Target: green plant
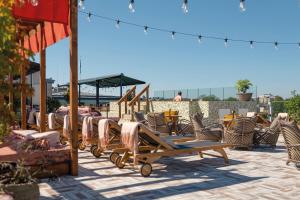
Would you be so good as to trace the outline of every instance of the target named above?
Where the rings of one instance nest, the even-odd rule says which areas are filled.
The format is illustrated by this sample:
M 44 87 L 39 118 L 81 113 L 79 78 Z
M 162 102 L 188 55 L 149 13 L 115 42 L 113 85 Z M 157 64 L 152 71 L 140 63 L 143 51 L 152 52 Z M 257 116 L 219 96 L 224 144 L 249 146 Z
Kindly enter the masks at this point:
M 236 83 L 236 89 L 237 89 L 239 93 L 241 93 L 245 94 L 252 84 L 248 79 L 243 79 L 245 80 L 238 80 Z
M 61 106 L 61 102 L 60 104 L 59 100 L 48 97 L 47 100 L 47 112 L 49 113 L 54 112 Z
M 286 104 L 285 101 L 273 101 L 271 102 L 272 110 L 272 117 L 278 116 L 277 115 L 278 113 L 282 113 L 287 112 Z
M 233 97 L 229 97 L 226 99 L 223 100 L 225 101 L 237 101 L 237 98 Z
M 292 118 L 298 122 L 300 122 L 300 96 L 299 94 L 295 94 L 295 96 L 290 99 L 287 102 L 286 100 L 285 106 L 289 114 Z
M 220 101 L 220 99 L 214 95 L 210 95 L 208 96 L 203 96 L 202 99 L 204 101 Z

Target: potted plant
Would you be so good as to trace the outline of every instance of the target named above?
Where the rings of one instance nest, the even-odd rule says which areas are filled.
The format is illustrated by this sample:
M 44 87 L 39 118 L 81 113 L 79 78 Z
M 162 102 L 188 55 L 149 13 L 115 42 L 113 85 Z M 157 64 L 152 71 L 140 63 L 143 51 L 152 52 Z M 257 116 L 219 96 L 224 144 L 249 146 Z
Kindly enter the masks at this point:
M 236 83 L 236 87 L 238 92 L 237 96 L 238 95 L 240 101 L 250 101 L 252 97 L 252 93 L 247 93 L 247 91 L 250 87 L 251 85 L 252 87 L 252 83 L 249 80 L 245 79 L 243 80 L 238 80 Z
M 5 193 L 10 195 L 16 200 L 23 200 L 27 199 L 34 200 L 38 200 L 40 195 L 39 190 L 39 188 L 36 179 L 32 178 L 32 176 L 29 171 L 30 171 L 30 169 L 24 166 L 23 162 L 19 161 L 17 162 L 19 163 L 5 162 L 0 163 L 0 190 L 4 191 Z

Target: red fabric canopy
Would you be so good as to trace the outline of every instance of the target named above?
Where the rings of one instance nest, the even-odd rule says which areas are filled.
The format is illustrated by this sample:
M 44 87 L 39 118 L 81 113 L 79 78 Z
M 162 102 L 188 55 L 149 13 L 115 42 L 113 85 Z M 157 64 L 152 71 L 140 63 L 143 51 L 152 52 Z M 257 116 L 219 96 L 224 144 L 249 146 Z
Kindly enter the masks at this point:
M 69 21 L 69 0 L 39 0 L 39 4 L 36 6 L 32 6 L 30 2 L 25 1 L 26 3 L 22 6 L 18 6 L 18 0 L 16 0 L 16 4 L 13 9 L 13 14 L 16 19 L 27 22 L 40 22 L 42 25 L 42 29 L 38 28 L 34 30 L 30 31 L 30 33 L 24 37 L 24 47 L 36 53 L 40 52 L 39 51 L 41 42 L 40 31 L 44 34 L 42 50 L 53 44 L 69 36 L 70 32 Z
M 37 6 L 33 6 L 30 2 L 30 0 L 25 0 L 25 1 L 24 5 L 20 6 L 19 0 L 15 0 L 15 4 L 13 8 L 13 14 L 15 18 L 22 19 L 28 21 L 33 21 L 37 22 L 46 21 L 58 23 L 68 24 L 69 8 L 69 0 L 41 0 L 37 1 L 39 2 Z

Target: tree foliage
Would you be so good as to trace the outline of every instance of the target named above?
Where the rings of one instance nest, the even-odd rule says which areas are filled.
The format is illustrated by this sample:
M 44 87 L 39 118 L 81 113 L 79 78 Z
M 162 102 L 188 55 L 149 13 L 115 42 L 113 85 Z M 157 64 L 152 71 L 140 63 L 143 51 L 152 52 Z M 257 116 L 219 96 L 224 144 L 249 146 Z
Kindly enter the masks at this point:
M 298 122 L 300 122 L 300 96 L 299 94 L 295 94 L 295 96 L 290 99 L 287 101 L 286 101 L 285 105 L 288 112 L 291 117 Z
M 20 70 L 22 66 L 25 70 L 29 64 L 28 58 L 32 58 L 32 53 L 22 47 L 19 42 L 17 36 L 16 26 L 16 22 L 11 11 L 15 0 L 1 0 L 0 3 L 0 111 L 1 115 L 0 120 L 0 139 L 9 132 L 8 128 L 10 124 L 14 121 L 14 113 L 9 110 L 9 106 L 6 98 L 11 92 L 16 97 L 20 96 L 20 91 L 22 90 L 32 94 L 32 91 L 27 84 L 23 84 L 19 83 L 10 84 L 8 80 L 9 75 L 13 76 L 20 75 Z M 22 37 L 23 33 L 20 33 L 19 37 Z

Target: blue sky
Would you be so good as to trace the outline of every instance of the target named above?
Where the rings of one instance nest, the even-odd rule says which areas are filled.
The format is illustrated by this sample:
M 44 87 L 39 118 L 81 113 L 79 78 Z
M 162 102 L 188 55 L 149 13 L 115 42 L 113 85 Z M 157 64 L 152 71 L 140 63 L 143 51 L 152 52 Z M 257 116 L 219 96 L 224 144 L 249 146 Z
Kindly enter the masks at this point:
M 240 43 L 228 43 L 228 47 L 224 48 L 224 42 L 206 39 L 200 45 L 195 38 L 176 35 L 175 41 L 171 39 L 171 34 L 152 31 L 147 35 L 143 34 L 143 29 L 120 24 L 120 29 L 116 29 L 113 22 L 92 18 L 90 24 L 86 19 L 86 15 L 79 14 L 79 55 L 82 61 L 82 73 L 81 78 L 86 78 L 123 72 L 125 74 L 145 81 L 151 84 L 152 90 L 185 88 L 204 88 L 230 86 L 234 86 L 236 80 L 247 78 L 257 85 L 259 94 L 268 93 L 278 94 L 284 96 L 289 96 L 291 90 L 299 90 L 300 82 L 300 50 L 297 45 L 291 46 L 279 46 L 279 50 L 275 50 L 274 45 L 258 44 L 252 50 L 248 44 Z M 135 23 L 164 28 L 178 31 L 240 39 L 252 40 L 292 42 L 300 42 L 300 0 L 246 0 L 246 12 L 239 12 L 239 0 L 189 0 L 189 12 L 186 16 L 181 9 L 181 0 L 136 0 L 136 13 L 129 13 L 127 0 L 85 0 L 85 11 L 90 11 L 102 15 L 117 18 Z M 69 76 L 69 41 L 66 39 L 47 49 L 47 77 L 52 77 L 58 83 L 68 82 Z

